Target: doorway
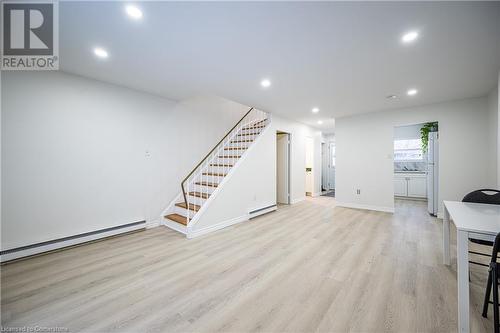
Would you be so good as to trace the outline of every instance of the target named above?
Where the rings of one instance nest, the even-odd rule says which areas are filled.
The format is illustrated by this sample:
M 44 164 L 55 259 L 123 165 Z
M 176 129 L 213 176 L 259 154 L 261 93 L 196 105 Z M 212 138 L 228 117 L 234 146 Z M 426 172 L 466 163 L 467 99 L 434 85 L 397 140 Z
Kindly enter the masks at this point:
M 305 168 L 306 166 L 305 173 L 305 196 L 314 196 L 314 176 L 313 172 L 315 172 L 314 167 L 314 141 L 312 137 L 306 137 L 305 146 Z
M 439 141 L 438 122 L 427 122 L 413 125 L 397 126 L 394 129 L 394 172 L 393 185 L 395 201 L 395 208 L 408 204 L 407 200 L 411 200 L 415 204 L 426 205 L 429 214 L 436 216 L 438 211 L 439 155 Z
M 290 134 L 288 133 L 278 131 L 276 135 L 276 156 L 277 160 L 276 167 L 276 200 L 277 204 L 290 204 Z
M 323 195 L 335 197 L 335 144 L 333 141 L 328 141 L 323 143 L 322 144 L 322 189 Z

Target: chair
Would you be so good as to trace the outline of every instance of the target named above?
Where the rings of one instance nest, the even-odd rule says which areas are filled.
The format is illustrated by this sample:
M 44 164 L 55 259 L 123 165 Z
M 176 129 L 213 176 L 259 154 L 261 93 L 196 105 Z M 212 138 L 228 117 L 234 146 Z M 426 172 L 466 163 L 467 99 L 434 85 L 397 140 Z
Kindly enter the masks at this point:
M 486 288 L 485 298 L 484 299 L 482 316 L 487 318 L 488 307 L 490 303 L 493 305 L 494 319 L 494 333 L 500 333 L 499 305 L 499 301 L 498 286 L 499 286 L 498 279 L 500 276 L 500 266 L 497 262 L 498 253 L 500 250 L 500 232 L 496 237 L 494 243 L 491 256 L 491 261 L 489 267 L 489 271 L 488 280 Z M 492 288 L 493 288 L 493 302 L 489 301 Z
M 493 204 L 500 205 L 500 191 L 491 189 L 481 189 L 469 193 L 463 198 L 462 202 L 480 203 L 489 204 Z M 493 246 L 495 244 L 492 242 L 487 240 L 468 238 L 473 243 L 489 246 Z M 483 253 L 474 251 L 469 251 L 469 253 L 483 256 L 490 257 L 490 254 Z M 469 263 L 482 266 L 489 267 L 489 265 L 469 260 Z

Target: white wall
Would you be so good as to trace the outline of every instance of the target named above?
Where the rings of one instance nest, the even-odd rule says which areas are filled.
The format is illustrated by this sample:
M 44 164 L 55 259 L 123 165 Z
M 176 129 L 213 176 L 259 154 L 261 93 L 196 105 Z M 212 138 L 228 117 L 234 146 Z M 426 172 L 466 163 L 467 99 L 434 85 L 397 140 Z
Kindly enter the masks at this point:
M 244 219 L 249 212 L 258 209 L 276 204 L 276 131 L 290 133 L 291 144 L 290 151 L 290 180 L 291 202 L 295 203 L 305 199 L 305 155 L 306 137 L 313 137 L 315 149 L 314 158 L 317 168 L 321 171 L 321 132 L 302 124 L 284 119 L 273 115 L 271 124 L 262 134 L 231 177 L 220 190 L 207 210 L 193 227 L 194 232 L 209 227 L 215 224 L 238 219 Z M 320 193 L 321 172 L 314 175 L 315 192 Z
M 342 205 L 389 211 L 394 210 L 393 169 L 393 139 L 394 127 L 434 121 L 439 121 L 440 144 L 439 196 L 440 200 L 461 200 L 466 193 L 477 188 L 496 186 L 496 177 L 490 165 L 495 164 L 496 154 L 491 154 L 491 140 L 487 97 L 463 100 L 406 109 L 383 111 L 336 119 L 336 137 L 337 157 L 336 180 L 337 184 L 336 191 L 337 202 Z M 356 196 L 356 189 L 361 189 L 361 194 Z
M 488 125 L 489 141 L 490 143 L 488 147 L 489 153 L 493 156 L 497 156 L 499 147 L 498 146 L 498 118 L 499 114 L 498 105 L 498 90 L 496 86 L 492 91 L 487 97 L 488 117 Z M 498 176 L 499 170 L 498 160 L 496 157 L 491 163 L 489 172 L 494 175 L 495 179 L 496 188 L 498 187 L 499 175 Z
M 2 109 L 2 210 L 1 214 L 2 250 L 8 249 L 137 221 L 155 219 L 180 190 L 180 181 L 204 155 L 246 111 L 248 107 L 215 97 L 200 96 L 181 103 L 120 87 L 59 72 L 3 72 L 1 77 Z
M 394 139 L 397 140 L 404 140 L 419 139 L 421 136 L 420 131 L 423 125 L 424 124 L 413 124 L 415 125 L 403 126 L 398 126 L 394 128 Z
M 497 185 L 500 189 L 500 70 L 499 73 L 497 87 L 497 131 L 496 129 L 497 137 L 497 143 L 496 141 L 497 149 Z

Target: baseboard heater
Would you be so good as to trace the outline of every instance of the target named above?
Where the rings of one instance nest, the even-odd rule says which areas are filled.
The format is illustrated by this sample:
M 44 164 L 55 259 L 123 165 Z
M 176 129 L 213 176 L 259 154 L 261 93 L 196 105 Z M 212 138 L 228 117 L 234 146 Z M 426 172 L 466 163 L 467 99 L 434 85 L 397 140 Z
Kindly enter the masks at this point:
M 48 241 L 38 243 L 1 251 L 0 252 L 0 262 L 4 263 L 5 262 L 37 254 L 80 244 L 95 240 L 112 236 L 145 228 L 146 226 L 146 220 L 98 230 Z
M 250 211 L 248 214 L 250 219 L 267 213 L 274 211 L 277 209 L 277 205 L 275 204 L 268 206 Z

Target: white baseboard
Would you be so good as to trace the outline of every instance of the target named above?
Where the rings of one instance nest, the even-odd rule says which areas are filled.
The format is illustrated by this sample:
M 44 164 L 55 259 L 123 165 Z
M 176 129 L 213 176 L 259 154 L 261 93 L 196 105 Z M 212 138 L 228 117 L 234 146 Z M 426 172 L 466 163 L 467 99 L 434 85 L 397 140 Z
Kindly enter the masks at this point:
M 336 205 L 336 206 L 348 208 L 360 209 L 365 210 L 381 211 L 382 212 L 394 213 L 394 207 L 388 207 L 371 205 L 352 203 L 338 202 L 337 200 Z
M 231 219 L 212 225 L 196 230 L 188 230 L 187 237 L 189 238 L 193 238 L 212 232 L 243 222 L 248 221 L 249 219 L 249 215 L 247 214 L 242 216 L 241 216 Z
M 117 229 L 113 229 L 108 231 L 104 230 L 101 232 L 91 232 L 87 234 L 77 235 L 58 240 L 27 246 L 18 250 L 13 250 L 0 256 L 0 261 L 3 262 L 52 251 L 79 244 L 125 233 L 138 230 L 145 228 L 145 223 L 142 223 Z
M 149 229 L 157 227 L 161 225 L 160 221 L 158 220 L 155 220 L 147 222 L 145 227 L 147 228 L 145 229 Z
M 295 204 L 300 202 L 306 200 L 306 196 L 298 198 L 296 198 L 291 200 L 290 203 L 291 204 Z
M 322 192 L 318 192 L 316 193 L 312 193 L 312 197 L 318 197 L 322 195 Z

